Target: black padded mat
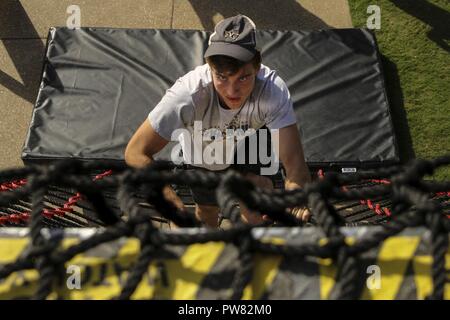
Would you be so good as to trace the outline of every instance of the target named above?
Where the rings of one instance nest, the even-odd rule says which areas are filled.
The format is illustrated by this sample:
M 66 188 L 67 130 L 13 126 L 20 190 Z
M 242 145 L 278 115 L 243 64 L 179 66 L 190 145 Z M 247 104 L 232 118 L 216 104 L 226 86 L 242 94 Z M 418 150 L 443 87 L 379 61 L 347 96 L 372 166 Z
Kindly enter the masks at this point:
M 22 154 L 25 163 L 33 163 L 55 159 L 74 158 L 86 160 L 107 159 L 123 161 L 123 153 L 127 143 L 137 128 L 175 80 L 198 65 L 203 64 L 203 54 L 206 48 L 209 32 L 190 30 L 119 29 L 105 28 L 82 28 L 78 30 L 70 30 L 66 28 L 51 28 L 49 34 L 41 84 Z M 386 93 L 376 40 L 371 31 L 360 29 L 334 29 L 317 31 L 258 31 L 257 40 L 262 51 L 263 63 L 276 70 L 287 83 L 292 96 L 308 164 L 312 166 L 353 166 L 365 168 L 398 162 L 398 155 Z M 158 155 L 168 160 L 169 145 Z

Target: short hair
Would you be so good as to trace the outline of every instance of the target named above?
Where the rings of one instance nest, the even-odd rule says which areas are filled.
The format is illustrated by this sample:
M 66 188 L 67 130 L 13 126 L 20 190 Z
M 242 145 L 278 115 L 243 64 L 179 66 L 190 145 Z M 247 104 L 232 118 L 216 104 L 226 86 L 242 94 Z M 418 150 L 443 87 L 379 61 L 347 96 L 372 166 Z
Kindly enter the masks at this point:
M 261 55 L 259 51 L 257 51 L 254 56 L 251 60 L 247 62 L 241 61 L 231 57 L 223 55 L 214 55 L 206 58 L 206 62 L 220 73 L 227 73 L 234 74 L 238 72 L 238 70 L 248 63 L 252 63 L 255 69 L 259 69 L 261 64 Z

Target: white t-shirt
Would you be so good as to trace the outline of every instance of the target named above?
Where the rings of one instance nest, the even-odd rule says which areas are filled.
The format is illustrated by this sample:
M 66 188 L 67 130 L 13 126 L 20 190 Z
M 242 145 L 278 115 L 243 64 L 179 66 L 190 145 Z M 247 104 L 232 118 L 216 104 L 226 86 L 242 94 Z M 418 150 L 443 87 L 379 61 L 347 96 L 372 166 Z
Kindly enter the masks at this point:
M 247 133 L 253 129 L 258 130 L 264 125 L 270 129 L 279 129 L 297 123 L 289 91 L 284 81 L 279 77 L 275 71 L 263 65 L 257 75 L 254 88 L 249 98 L 239 109 L 225 109 L 220 104 L 212 80 L 211 69 L 207 63 L 196 68 L 177 80 L 173 86 L 167 90 L 164 96 L 155 108 L 149 113 L 148 118 L 153 129 L 162 137 L 170 141 L 180 141 L 183 152 L 184 162 L 212 170 L 220 170 L 229 167 L 232 155 L 226 149 L 225 142 L 229 137 L 230 129 L 241 129 Z M 194 145 L 199 136 L 209 137 L 213 136 L 214 140 L 201 141 L 201 149 L 195 149 Z M 214 155 L 215 162 L 211 164 L 211 157 L 205 157 L 199 162 L 195 155 L 201 153 L 200 157 L 205 154 L 205 148 L 209 148 L 206 153 Z M 218 155 L 217 150 L 223 150 L 223 155 Z M 195 130 L 197 135 L 196 141 L 194 137 Z M 218 148 L 219 143 L 222 147 Z

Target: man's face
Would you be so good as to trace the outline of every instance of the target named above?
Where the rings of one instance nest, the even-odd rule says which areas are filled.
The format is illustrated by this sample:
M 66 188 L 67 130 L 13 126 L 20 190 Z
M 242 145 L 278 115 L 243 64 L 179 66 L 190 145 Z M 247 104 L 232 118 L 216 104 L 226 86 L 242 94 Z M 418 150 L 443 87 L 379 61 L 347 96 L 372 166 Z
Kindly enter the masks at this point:
M 237 109 L 242 106 L 250 95 L 255 85 L 255 81 L 258 70 L 254 67 L 251 62 L 245 65 L 234 74 L 226 73 L 221 73 L 211 67 L 214 86 L 217 93 L 222 102 L 231 109 Z

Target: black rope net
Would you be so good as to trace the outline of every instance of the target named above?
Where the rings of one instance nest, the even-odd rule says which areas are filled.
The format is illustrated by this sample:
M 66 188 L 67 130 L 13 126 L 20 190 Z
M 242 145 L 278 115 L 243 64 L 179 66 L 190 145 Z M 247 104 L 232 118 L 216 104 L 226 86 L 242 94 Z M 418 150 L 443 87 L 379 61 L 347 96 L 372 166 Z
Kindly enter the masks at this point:
M 450 224 L 449 199 L 450 181 L 426 180 L 439 167 L 450 165 L 450 155 L 430 161 L 417 160 L 405 166 L 398 166 L 344 175 L 330 172 L 299 190 L 276 190 L 269 192 L 255 186 L 236 172 L 230 171 L 224 174 L 194 170 L 176 170 L 173 164 L 159 161 L 144 169 L 131 169 L 117 162 L 101 161 L 95 163 L 66 160 L 43 166 L 32 166 L 0 172 L 1 189 L 0 196 L 0 226 L 20 225 L 29 228 L 30 244 L 15 262 L 0 266 L 0 280 L 20 270 L 35 269 L 39 272 L 38 288 L 34 295 L 34 299 L 46 299 L 54 289 L 58 274 L 65 264 L 75 256 L 99 245 L 124 237 L 136 237 L 141 242 L 138 261 L 133 265 L 117 299 L 130 299 L 159 249 L 169 245 L 185 245 L 218 241 L 235 245 L 239 251 L 239 266 L 231 284 L 229 299 L 240 299 L 246 286 L 252 279 L 254 253 L 276 254 L 284 256 L 332 258 L 337 267 L 336 281 L 330 297 L 334 299 L 357 299 L 358 262 L 360 255 L 409 227 L 425 226 L 431 232 L 431 242 L 433 291 L 428 299 L 443 299 L 446 280 L 445 258 L 448 248 Z M 163 197 L 162 189 L 166 184 L 215 189 L 222 216 L 231 223 L 226 229 L 209 229 L 203 232 L 189 233 L 172 232 L 160 227 L 159 223 L 171 221 L 181 228 L 200 227 L 192 212 L 177 208 Z M 240 219 L 239 200 L 251 210 L 264 213 L 280 227 L 305 226 L 286 210 L 298 206 L 308 206 L 313 214 L 313 221 L 305 225 L 314 225 L 322 230 L 326 238 L 325 244 L 276 244 L 264 242 L 252 236 L 252 228 L 267 227 L 266 224 L 254 226 L 243 224 Z M 74 227 L 97 226 L 101 231 L 62 251 L 59 242 L 45 236 L 42 230 L 46 228 Z M 361 224 L 380 224 L 380 230 L 349 245 L 339 227 Z M 361 211 L 357 209 L 361 204 L 366 208 Z M 69 199 L 64 197 L 76 190 Z

